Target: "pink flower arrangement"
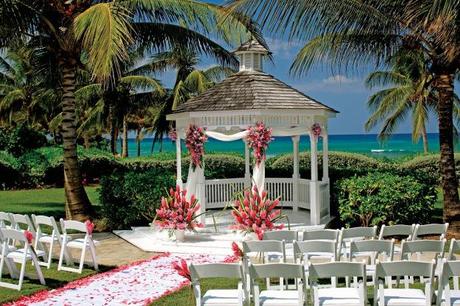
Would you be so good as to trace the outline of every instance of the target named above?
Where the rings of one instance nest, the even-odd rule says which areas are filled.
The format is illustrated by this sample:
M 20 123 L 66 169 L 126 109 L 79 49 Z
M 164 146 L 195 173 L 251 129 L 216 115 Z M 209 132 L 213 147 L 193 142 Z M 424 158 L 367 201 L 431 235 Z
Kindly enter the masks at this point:
M 86 220 L 85 223 L 86 228 L 88 235 L 90 235 L 91 236 L 93 232 L 95 226 L 94 223 L 89 220 Z
M 185 142 L 187 148 L 191 155 L 191 161 L 193 169 L 201 166 L 202 162 L 202 158 L 204 154 L 204 144 L 207 140 L 207 137 L 205 133 L 205 129 L 202 128 L 195 125 L 190 125 L 186 133 L 186 137 Z
M 237 259 L 242 259 L 244 257 L 244 253 L 243 251 L 236 242 L 232 242 L 232 246 L 233 256 Z
M 178 137 L 177 138 L 177 133 L 175 129 L 172 128 L 168 133 L 168 137 L 172 140 L 170 141 L 176 141 Z
M 266 157 L 265 153 L 267 148 L 269 144 L 272 140 L 271 136 L 272 134 L 272 129 L 266 128 L 263 122 L 257 122 L 255 126 L 248 127 L 248 134 L 246 138 L 249 146 L 253 150 L 253 154 L 258 166 Z
M 313 123 L 311 130 L 314 136 L 314 137 L 318 139 L 318 138 L 321 134 L 322 130 L 320 124 L 316 123 L 314 125 Z
M 191 274 L 188 266 L 186 261 L 183 259 L 180 260 L 182 261 L 172 263 L 172 267 L 178 272 L 178 274 L 187 279 L 190 281 L 191 281 Z
M 29 230 L 25 230 L 24 232 L 24 236 L 27 240 L 28 244 L 32 244 L 34 238 L 34 234 L 30 231 Z
M 265 231 L 277 230 L 285 228 L 283 224 L 275 225 L 275 222 L 279 220 L 282 217 L 281 210 L 276 208 L 279 204 L 279 198 L 273 201 L 267 198 L 267 193 L 265 190 L 260 194 L 256 186 L 251 192 L 245 190 L 244 195 L 241 199 L 236 200 L 232 213 L 236 224 L 231 227 L 233 229 L 240 230 L 247 233 L 254 232 L 257 236 L 259 240 L 262 240 Z
M 193 194 L 191 197 L 189 202 L 186 198 L 186 190 L 181 190 L 180 186 L 176 186 L 176 189 L 171 188 L 168 197 L 162 197 L 161 201 L 160 208 L 156 210 L 156 215 L 154 223 L 163 229 L 176 230 L 194 230 L 197 228 L 203 227 L 203 224 L 195 220 L 197 218 L 196 213 L 200 208 L 197 200 Z

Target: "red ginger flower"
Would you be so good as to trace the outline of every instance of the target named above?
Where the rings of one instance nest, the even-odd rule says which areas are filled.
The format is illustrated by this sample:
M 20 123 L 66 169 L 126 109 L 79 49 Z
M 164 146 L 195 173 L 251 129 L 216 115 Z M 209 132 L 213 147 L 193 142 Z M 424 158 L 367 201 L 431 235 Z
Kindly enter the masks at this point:
M 243 252 L 236 242 L 232 242 L 232 249 L 234 257 L 239 258 L 237 259 L 242 259 L 244 257 L 244 253 Z
M 30 231 L 29 230 L 25 230 L 24 233 L 25 238 L 26 238 L 28 243 L 31 244 L 32 244 L 34 238 L 34 234 Z
M 91 236 L 93 232 L 95 225 L 90 220 L 86 220 L 85 223 L 86 228 L 88 235 L 90 235 Z
M 186 261 L 183 259 L 182 258 L 180 262 L 174 262 L 172 263 L 172 267 L 176 270 L 178 274 L 187 279 L 190 281 L 191 281 L 191 274 L 188 266 Z
M 253 149 L 253 154 L 256 160 L 256 164 L 258 165 L 266 158 L 265 152 L 269 144 L 272 140 L 271 136 L 273 131 L 269 128 L 266 128 L 263 122 L 257 122 L 256 125 L 248 128 L 248 134 L 246 138 L 249 146 Z

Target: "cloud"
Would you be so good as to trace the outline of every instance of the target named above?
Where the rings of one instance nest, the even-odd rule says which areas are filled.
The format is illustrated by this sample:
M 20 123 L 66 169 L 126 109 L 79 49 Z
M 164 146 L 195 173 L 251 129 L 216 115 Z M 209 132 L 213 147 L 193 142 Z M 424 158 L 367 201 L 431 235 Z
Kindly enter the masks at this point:
M 358 81 L 359 80 L 349 78 L 343 75 L 334 75 L 336 76 L 331 76 L 327 78 L 322 80 L 322 83 L 329 85 L 333 85 L 337 84 L 339 85 L 344 84 L 348 84 L 357 83 Z
M 267 37 L 266 41 L 270 50 L 274 55 L 284 59 L 290 59 L 295 56 L 303 45 L 300 41 L 296 40 L 292 40 L 290 41 L 278 39 L 279 38 Z
M 316 80 L 309 80 L 304 83 L 298 84 L 295 87 L 302 91 L 307 92 L 316 92 L 321 93 L 325 92 L 336 93 L 356 93 L 367 92 L 367 89 L 363 85 L 363 80 L 354 78 L 350 78 L 344 75 L 339 74 L 322 79 Z

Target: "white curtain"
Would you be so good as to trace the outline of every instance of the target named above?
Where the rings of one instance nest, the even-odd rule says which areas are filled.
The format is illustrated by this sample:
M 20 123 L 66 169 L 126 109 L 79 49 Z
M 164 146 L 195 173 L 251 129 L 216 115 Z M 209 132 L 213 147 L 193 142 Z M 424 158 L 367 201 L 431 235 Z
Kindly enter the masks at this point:
M 255 165 L 253 171 L 253 181 L 252 183 L 253 187 L 256 186 L 260 194 L 264 190 L 265 176 L 265 162 L 266 161 L 262 160 L 259 165 Z

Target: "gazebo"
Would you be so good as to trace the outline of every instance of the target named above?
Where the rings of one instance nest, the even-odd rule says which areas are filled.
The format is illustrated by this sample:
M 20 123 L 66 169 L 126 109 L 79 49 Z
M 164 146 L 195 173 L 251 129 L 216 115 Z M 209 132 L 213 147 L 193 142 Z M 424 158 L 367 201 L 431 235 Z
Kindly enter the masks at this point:
M 204 177 L 204 164 L 197 169 L 190 168 L 186 184 L 189 193 L 195 194 L 201 205 L 202 210 L 222 208 L 228 205 L 237 193 L 255 184 L 261 189 L 265 189 L 271 198 L 281 197 L 281 206 L 292 208 L 293 212 L 299 209 L 310 210 L 310 225 L 324 224 L 330 220 L 330 192 L 328 168 L 328 140 L 327 127 L 328 119 L 334 117 L 338 112 L 293 88 L 272 76 L 263 72 L 263 59 L 271 53 L 265 47 L 255 40 L 249 40 L 234 51 L 240 62 L 239 71 L 200 95 L 192 98 L 178 107 L 167 119 L 175 122 L 177 137 L 176 143 L 177 163 L 177 184 L 182 186 L 181 154 L 181 139 L 184 139 L 188 127 L 192 125 L 204 128 L 207 136 L 223 141 L 234 141 L 240 139 L 245 143 L 245 175 L 241 178 L 219 179 L 208 180 Z M 264 164 L 259 168 L 253 167 L 253 176 L 251 176 L 250 149 L 246 140 L 247 128 L 256 125 L 257 121 L 272 129 L 272 136 L 288 136 L 292 138 L 293 148 L 293 171 L 292 178 L 265 178 Z M 299 165 L 299 144 L 301 135 L 309 135 L 311 147 L 311 175 L 309 180 L 300 178 Z M 322 150 L 323 166 L 322 177 L 318 178 L 318 142 L 321 137 L 323 143 Z

